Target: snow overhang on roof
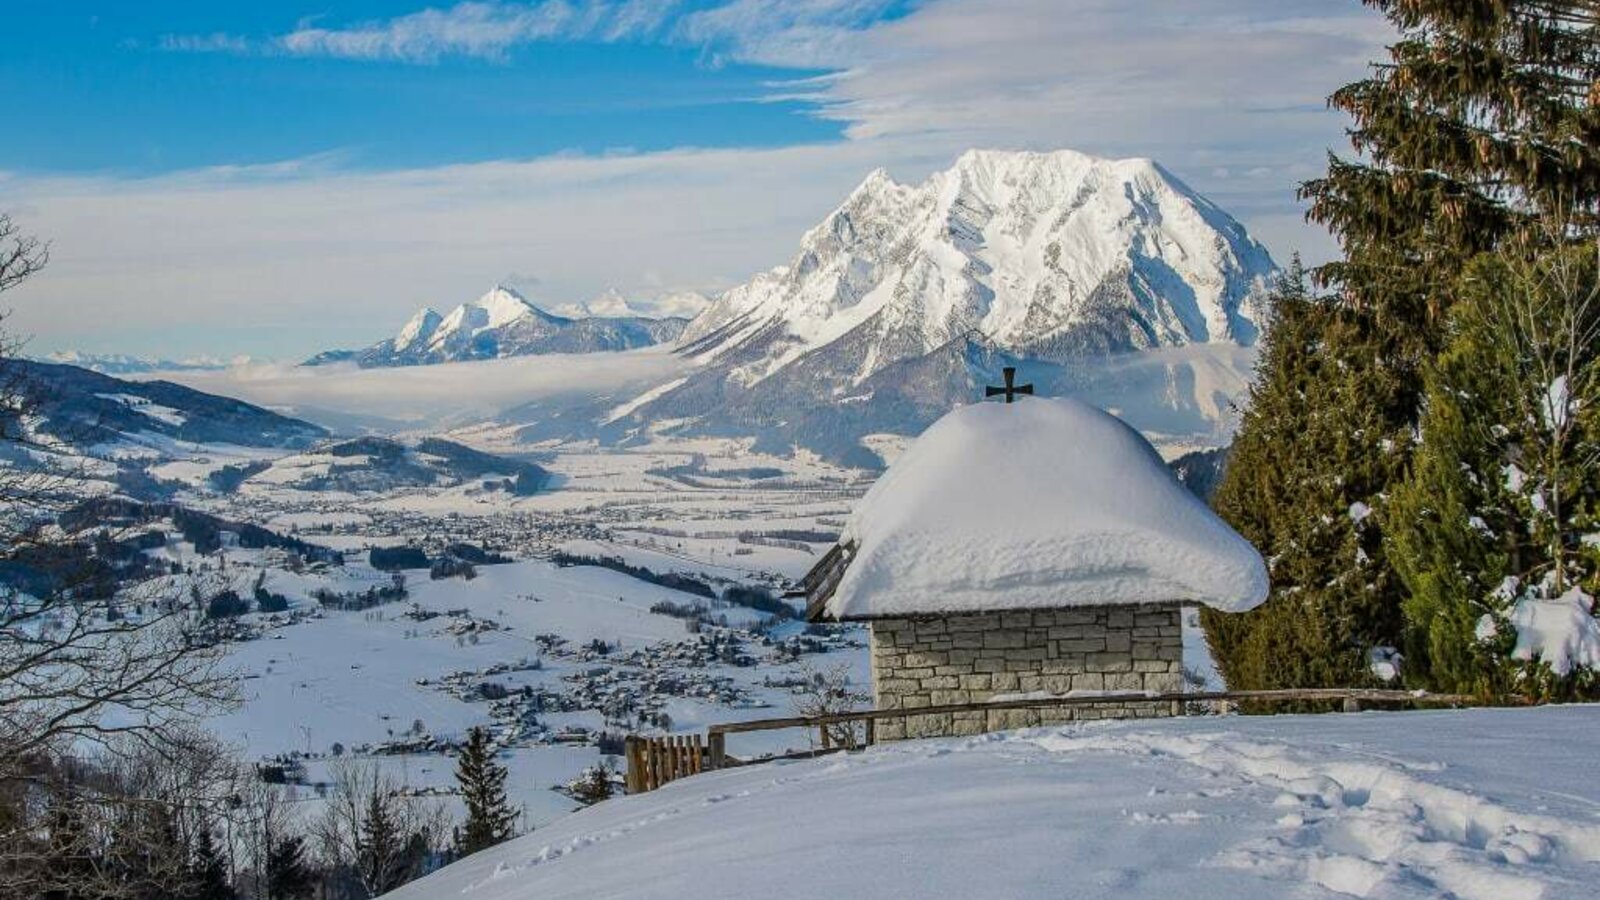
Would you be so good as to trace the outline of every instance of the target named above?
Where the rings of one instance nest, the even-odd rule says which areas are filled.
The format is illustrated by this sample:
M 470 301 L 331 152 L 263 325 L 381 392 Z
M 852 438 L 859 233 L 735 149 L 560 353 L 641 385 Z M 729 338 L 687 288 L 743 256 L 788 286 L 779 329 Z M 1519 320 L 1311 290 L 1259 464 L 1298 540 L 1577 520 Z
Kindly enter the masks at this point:
M 836 547 L 805 578 L 809 618 L 855 619 L 1000 610 L 1184 602 L 1200 603 L 1225 611 L 1249 610 L 1267 599 L 1268 573 L 1257 551 L 1179 482 L 1148 441 L 1120 420 L 1082 401 L 1025 397 L 1016 404 L 985 403 L 960 408 L 934 423 L 888 470 L 863 499 Z

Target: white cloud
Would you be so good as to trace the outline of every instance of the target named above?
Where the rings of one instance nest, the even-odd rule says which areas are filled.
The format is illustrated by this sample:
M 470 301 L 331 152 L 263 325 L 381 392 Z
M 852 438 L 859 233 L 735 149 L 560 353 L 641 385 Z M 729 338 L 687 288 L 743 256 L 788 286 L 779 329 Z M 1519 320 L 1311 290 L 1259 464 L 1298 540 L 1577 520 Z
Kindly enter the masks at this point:
M 244 38 L 224 33 L 214 33 L 205 35 L 164 35 L 159 39 L 158 46 L 164 50 L 180 52 L 220 52 L 243 53 L 249 51 L 249 42 Z
M 429 8 L 400 17 L 339 28 L 305 26 L 275 39 L 274 44 L 288 54 L 359 59 L 394 59 L 412 62 L 433 62 L 445 55 L 459 55 L 501 60 L 508 49 L 519 44 L 587 34 L 593 28 L 599 7 L 580 8 L 562 0 L 550 0 L 535 4 L 514 4 L 463 2 L 447 9 Z
M 186 52 L 275 53 L 297 56 L 398 61 L 429 65 L 449 55 L 503 61 L 512 48 L 526 44 L 559 40 L 596 40 L 608 42 L 642 38 L 660 31 L 681 0 L 544 0 L 534 3 L 507 3 L 494 0 L 467 0 L 448 7 L 430 7 L 393 18 L 326 27 L 309 20 L 293 31 L 262 40 L 227 34 L 162 36 L 158 44 L 162 49 Z

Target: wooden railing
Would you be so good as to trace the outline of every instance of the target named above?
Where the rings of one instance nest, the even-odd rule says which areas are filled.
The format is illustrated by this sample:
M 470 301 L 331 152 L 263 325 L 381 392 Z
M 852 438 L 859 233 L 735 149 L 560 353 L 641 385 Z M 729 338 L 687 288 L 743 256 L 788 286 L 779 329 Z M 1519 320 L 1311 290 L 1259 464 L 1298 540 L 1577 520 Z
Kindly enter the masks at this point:
M 1340 702 L 1345 712 L 1356 711 L 1368 704 L 1475 706 L 1479 700 L 1468 695 L 1371 689 L 1290 689 L 1210 692 L 1143 692 L 1030 698 L 897 709 L 856 710 L 822 715 L 773 718 L 710 725 L 703 745 L 699 735 L 627 738 L 627 786 L 629 794 L 653 790 L 672 780 L 705 771 L 777 760 L 804 758 L 875 744 L 875 723 L 886 719 L 1014 710 L 1068 708 L 1131 703 L 1176 703 L 1186 712 L 1190 703 L 1241 703 Z M 740 760 L 726 754 L 726 735 L 795 728 L 819 729 L 819 749 Z M 864 722 L 864 740 L 841 739 L 830 726 Z
M 660 737 L 628 736 L 625 742 L 626 769 L 625 782 L 628 794 L 654 790 L 673 780 L 702 772 L 708 768 L 720 768 L 720 759 L 708 761 L 706 748 L 699 735 L 671 735 Z M 720 747 L 721 739 L 713 742 Z

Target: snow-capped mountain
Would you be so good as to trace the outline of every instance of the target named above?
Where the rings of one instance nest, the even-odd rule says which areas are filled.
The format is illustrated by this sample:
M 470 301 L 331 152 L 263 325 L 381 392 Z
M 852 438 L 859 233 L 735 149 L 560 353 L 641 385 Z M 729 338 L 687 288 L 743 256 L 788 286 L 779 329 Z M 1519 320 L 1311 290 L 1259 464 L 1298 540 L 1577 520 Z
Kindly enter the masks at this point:
M 512 289 L 498 285 L 477 300 L 461 304 L 444 316 L 426 307 L 417 312 L 394 337 L 359 351 L 328 351 L 307 360 L 308 366 L 351 360 L 363 367 L 404 366 L 549 353 L 581 353 L 632 349 L 675 340 L 688 322 L 681 318 L 654 319 L 636 315 L 589 315 L 574 317 L 556 315 L 535 306 Z M 614 302 L 607 309 L 619 309 Z M 619 308 L 627 310 L 624 300 Z
M 1265 284 L 1276 268 L 1267 252 L 1234 220 L 1148 159 L 1104 160 L 1069 151 L 1039 153 L 973 151 L 919 185 L 900 185 L 881 170 L 874 172 L 824 221 L 805 235 L 793 260 L 723 294 L 684 331 L 685 351 L 728 364 L 737 383 L 751 386 L 823 347 L 848 344 L 859 348 L 849 380 L 855 385 L 898 361 L 930 352 L 961 336 L 980 337 L 1023 356 L 1061 361 L 1084 354 L 1220 341 L 1252 344 Z
M 1099 159 L 1075 152 L 970 151 L 919 185 L 905 185 L 876 170 L 820 224 L 806 233 L 792 260 L 724 293 L 691 322 L 680 339 L 680 351 L 705 364 L 694 375 L 607 420 L 613 427 L 636 427 L 673 419 L 683 432 L 756 433 L 775 448 L 802 444 L 843 458 L 855 455 L 861 437 L 877 432 L 915 433 L 954 404 L 970 400 L 1003 364 L 1018 364 L 1046 389 L 1083 389 L 1111 355 L 1205 344 L 1233 350 L 1253 344 L 1275 266 L 1267 251 L 1235 220 L 1149 159 Z M 1162 357 L 1166 382 L 1197 377 L 1176 372 L 1194 360 Z M 1215 405 L 1192 394 L 1173 403 Z
M 52 352 L 40 358 L 41 362 L 70 365 L 107 375 L 147 374 L 161 372 L 215 371 L 252 362 L 250 357 L 242 356 L 227 360 L 213 357 L 197 357 L 180 360 L 163 359 L 123 354 L 96 354 L 69 350 Z

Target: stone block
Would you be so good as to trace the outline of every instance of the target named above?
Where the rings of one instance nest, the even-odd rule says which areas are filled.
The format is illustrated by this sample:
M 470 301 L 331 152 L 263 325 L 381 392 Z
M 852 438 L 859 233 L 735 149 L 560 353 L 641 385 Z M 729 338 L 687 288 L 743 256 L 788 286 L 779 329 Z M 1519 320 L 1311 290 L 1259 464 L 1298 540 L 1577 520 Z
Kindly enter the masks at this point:
M 1181 674 L 1173 673 L 1147 673 L 1143 675 L 1143 689 L 1163 693 L 1177 692 L 1183 690 L 1184 683 Z
M 1047 674 L 1042 677 L 1043 689 L 1051 694 L 1062 695 L 1073 690 L 1074 676 L 1067 674 Z
M 1105 650 L 1109 652 L 1129 652 L 1133 647 L 1132 635 L 1125 631 L 1110 631 L 1105 636 Z
M 991 631 L 985 633 L 983 637 L 985 649 L 1022 649 L 1025 644 L 1025 639 L 1022 633 L 1013 631 Z
M 1131 672 L 1114 672 L 1106 674 L 1105 678 L 1106 690 L 1119 692 L 1126 691 L 1140 691 L 1145 689 L 1144 676 Z
M 958 688 L 960 683 L 959 678 L 953 675 L 944 675 L 940 676 L 932 676 L 921 679 L 921 685 L 926 690 L 946 690 Z
M 981 734 L 986 730 L 987 718 L 985 712 L 974 712 L 972 713 L 958 713 L 952 714 L 952 726 L 955 733 L 959 735 L 968 735 Z
M 994 710 L 986 713 L 989 730 L 1004 730 L 1033 727 L 1039 724 L 1039 712 L 1035 710 Z
M 1024 629 L 1031 628 L 1034 623 L 1034 619 L 1032 611 L 1018 611 L 1000 613 L 1000 627 L 1006 629 Z
M 1053 660 L 1051 666 L 1052 670 L 1061 673 L 1075 673 L 1085 671 L 1087 667 L 1087 654 L 1081 653 L 1070 653 L 1063 651 Z
M 994 675 L 979 672 L 978 674 L 966 674 L 961 677 L 960 682 L 962 689 L 972 692 L 989 692 L 992 688 Z
M 1071 679 L 1072 690 L 1099 691 L 1105 689 L 1105 677 L 1101 672 L 1075 674 Z
M 1127 654 L 1109 653 L 1092 653 L 1088 655 L 1087 664 L 1090 669 L 1107 673 L 1114 673 L 1131 672 L 1133 660 Z
M 949 629 L 954 632 L 992 631 L 1000 626 L 1000 618 L 998 613 L 984 613 L 980 614 L 971 614 L 951 617 L 949 621 Z
M 908 717 L 906 725 L 907 736 L 914 738 L 946 736 L 951 733 L 952 723 L 952 718 L 950 714 L 935 714 Z

